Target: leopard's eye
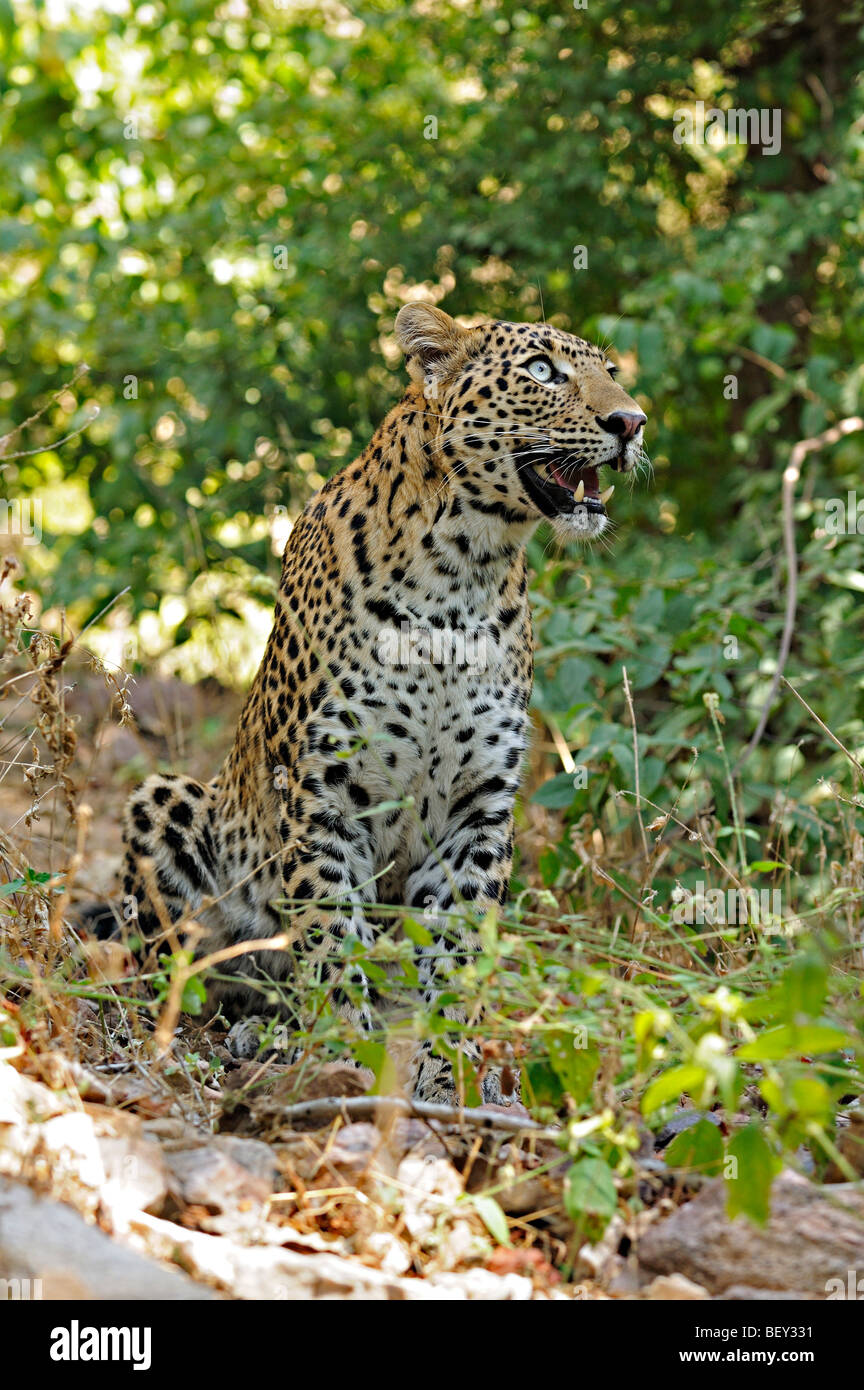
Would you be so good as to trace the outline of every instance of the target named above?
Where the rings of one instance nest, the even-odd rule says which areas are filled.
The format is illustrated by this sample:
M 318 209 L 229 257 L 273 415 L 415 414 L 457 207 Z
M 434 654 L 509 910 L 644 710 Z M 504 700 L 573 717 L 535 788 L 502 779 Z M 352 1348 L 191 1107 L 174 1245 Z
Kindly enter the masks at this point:
M 606 363 L 606 369 L 608 373 L 613 379 L 617 376 L 619 369 L 616 365 L 611 363 Z
M 555 369 L 552 363 L 546 357 L 537 357 L 527 364 L 527 370 L 532 377 L 537 381 L 544 384 L 551 382 L 556 375 Z

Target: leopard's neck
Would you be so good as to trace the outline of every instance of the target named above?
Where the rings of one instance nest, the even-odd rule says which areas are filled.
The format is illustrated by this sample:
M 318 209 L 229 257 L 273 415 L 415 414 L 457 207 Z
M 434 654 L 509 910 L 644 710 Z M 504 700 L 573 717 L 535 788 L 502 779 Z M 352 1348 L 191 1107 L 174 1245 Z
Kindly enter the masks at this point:
M 447 588 L 455 582 L 468 583 L 486 593 L 499 591 L 508 574 L 523 569 L 525 545 L 536 528 L 537 519 L 500 501 L 490 500 L 464 474 L 457 448 L 451 457 L 446 454 L 442 437 L 447 424 L 436 407 L 425 399 L 421 386 L 413 384 L 379 427 L 365 451 L 327 486 L 345 498 L 350 497 L 369 517 L 369 531 L 384 548 L 382 553 L 403 552 L 412 568 L 433 573 Z M 475 454 L 470 461 L 476 468 L 478 460 Z

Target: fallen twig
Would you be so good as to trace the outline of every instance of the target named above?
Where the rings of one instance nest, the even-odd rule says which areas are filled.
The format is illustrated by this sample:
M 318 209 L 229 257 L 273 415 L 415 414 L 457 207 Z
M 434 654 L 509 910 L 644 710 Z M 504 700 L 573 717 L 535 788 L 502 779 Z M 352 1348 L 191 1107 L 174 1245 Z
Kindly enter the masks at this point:
M 535 1138 L 559 1140 L 564 1132 L 559 1128 L 540 1127 L 533 1120 L 503 1114 L 480 1107 L 475 1109 L 409 1100 L 401 1097 L 387 1096 L 356 1096 L 320 1098 L 287 1106 L 280 1116 L 286 1123 L 343 1118 L 353 1121 L 401 1115 L 511 1133 L 529 1132 Z

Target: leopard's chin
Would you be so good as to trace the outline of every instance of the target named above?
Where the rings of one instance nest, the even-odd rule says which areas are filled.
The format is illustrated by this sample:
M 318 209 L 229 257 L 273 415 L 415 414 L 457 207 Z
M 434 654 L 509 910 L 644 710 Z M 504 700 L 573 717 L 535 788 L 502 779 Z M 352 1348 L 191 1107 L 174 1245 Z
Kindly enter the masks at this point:
M 576 506 L 571 513 L 560 514 L 551 519 L 552 525 L 559 539 L 565 543 L 592 541 L 600 537 L 608 528 L 610 521 L 604 507 L 601 511 L 589 510 L 583 506 Z

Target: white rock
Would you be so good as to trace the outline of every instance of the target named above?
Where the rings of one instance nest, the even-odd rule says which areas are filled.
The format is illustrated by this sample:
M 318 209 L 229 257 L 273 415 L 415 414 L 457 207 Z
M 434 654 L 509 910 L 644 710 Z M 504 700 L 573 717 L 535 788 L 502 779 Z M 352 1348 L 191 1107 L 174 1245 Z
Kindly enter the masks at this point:
M 0 1178 L 0 1278 L 41 1281 L 40 1296 L 46 1299 L 70 1299 L 143 1301 L 187 1299 L 206 1300 L 217 1296 L 209 1288 L 198 1286 L 179 1271 L 165 1269 L 111 1239 L 95 1226 L 88 1225 L 76 1211 L 61 1203 L 38 1197 L 22 1184 Z
M 364 1241 L 364 1252 L 374 1257 L 378 1262 L 381 1269 L 390 1274 L 401 1275 L 405 1273 L 411 1268 L 412 1258 L 410 1250 L 399 1238 L 387 1232 L 375 1232 Z
M 681 1301 L 696 1301 L 710 1298 L 708 1291 L 702 1286 L 679 1274 L 657 1276 L 643 1291 L 644 1297 L 650 1300 Z
M 409 1234 L 421 1241 L 431 1236 L 440 1222 L 442 1216 L 452 1211 L 463 1190 L 462 1178 L 447 1160 L 438 1158 L 429 1159 L 410 1155 L 400 1162 L 396 1177 L 402 1204 L 402 1217 Z

